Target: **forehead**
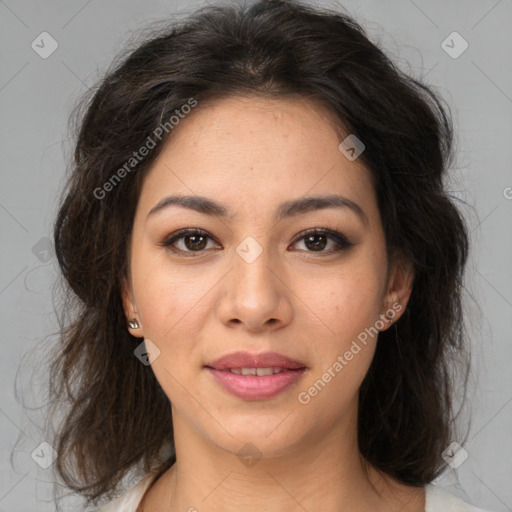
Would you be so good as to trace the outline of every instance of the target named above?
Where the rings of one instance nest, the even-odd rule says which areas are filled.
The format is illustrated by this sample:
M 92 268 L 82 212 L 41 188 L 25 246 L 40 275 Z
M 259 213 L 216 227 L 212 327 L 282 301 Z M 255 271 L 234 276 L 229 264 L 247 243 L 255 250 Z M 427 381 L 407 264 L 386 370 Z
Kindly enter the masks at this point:
M 144 179 L 140 200 L 140 207 L 148 212 L 165 194 L 178 193 L 215 197 L 219 202 L 232 205 L 233 209 L 249 209 L 261 211 L 287 199 L 295 199 L 300 196 L 338 193 L 356 202 L 365 203 L 368 208 L 375 199 L 369 171 L 360 161 L 347 159 L 337 147 L 345 135 L 334 114 L 321 104 L 301 98 L 230 97 L 199 105 L 176 126 L 158 158 Z

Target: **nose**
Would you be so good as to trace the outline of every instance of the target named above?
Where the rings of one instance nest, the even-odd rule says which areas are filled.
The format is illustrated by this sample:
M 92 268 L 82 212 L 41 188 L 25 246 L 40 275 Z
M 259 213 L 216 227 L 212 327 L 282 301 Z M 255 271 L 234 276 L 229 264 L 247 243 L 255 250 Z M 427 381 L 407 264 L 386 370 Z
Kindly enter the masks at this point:
M 293 315 L 292 302 L 293 293 L 284 274 L 284 269 L 278 264 L 272 265 L 268 255 L 268 251 L 264 250 L 254 261 L 247 261 L 237 253 L 234 253 L 231 270 L 222 281 L 221 297 L 218 303 L 218 313 L 221 320 L 225 325 L 232 328 L 238 326 L 250 332 L 263 332 L 280 328 L 290 323 Z

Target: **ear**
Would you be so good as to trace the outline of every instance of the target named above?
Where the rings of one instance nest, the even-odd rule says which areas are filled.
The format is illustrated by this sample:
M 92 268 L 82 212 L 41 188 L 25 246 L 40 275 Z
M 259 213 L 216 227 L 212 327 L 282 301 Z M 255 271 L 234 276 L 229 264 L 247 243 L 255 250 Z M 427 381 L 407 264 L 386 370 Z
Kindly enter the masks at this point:
M 129 279 L 125 277 L 123 280 L 121 293 L 124 312 L 126 318 L 127 328 L 130 333 L 131 334 L 136 337 L 143 337 L 143 332 L 139 314 L 135 301 L 132 288 Z
M 381 315 L 381 318 L 385 324 L 384 328 L 380 329 L 382 331 L 386 330 L 402 316 L 405 311 L 412 292 L 415 274 L 412 262 L 404 256 L 402 252 L 397 252 L 394 256 L 389 275 L 388 284 L 383 306 L 384 310 Z

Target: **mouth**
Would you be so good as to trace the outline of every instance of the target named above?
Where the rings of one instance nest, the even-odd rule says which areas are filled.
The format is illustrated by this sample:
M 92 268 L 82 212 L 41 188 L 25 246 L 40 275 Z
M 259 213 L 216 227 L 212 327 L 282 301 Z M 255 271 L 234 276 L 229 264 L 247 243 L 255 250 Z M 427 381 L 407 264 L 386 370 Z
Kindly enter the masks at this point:
M 209 371 L 221 388 L 233 395 L 246 400 L 262 400 L 272 398 L 283 392 L 298 381 L 307 369 L 303 363 L 280 354 L 269 352 L 258 354 L 251 354 L 244 351 L 230 354 L 205 365 L 205 369 Z
M 278 367 L 263 367 L 265 368 L 257 367 L 253 368 L 229 368 L 223 371 L 228 371 L 236 375 L 240 375 L 247 376 L 251 375 L 254 376 L 256 375 L 260 377 L 267 376 L 283 372 L 284 371 L 290 371 L 284 368 Z

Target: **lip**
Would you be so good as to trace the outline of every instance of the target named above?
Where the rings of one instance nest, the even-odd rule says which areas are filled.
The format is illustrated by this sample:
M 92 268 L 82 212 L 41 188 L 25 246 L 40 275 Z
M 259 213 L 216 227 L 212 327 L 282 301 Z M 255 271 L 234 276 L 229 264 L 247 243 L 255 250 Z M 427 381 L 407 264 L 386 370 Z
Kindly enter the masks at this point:
M 299 361 L 290 358 L 281 354 L 274 352 L 267 352 L 256 354 L 252 354 L 248 352 L 240 351 L 228 354 L 212 362 L 206 364 L 205 366 L 218 370 L 222 370 L 242 368 L 254 368 L 279 367 L 289 369 L 296 369 L 305 368 L 305 365 Z
M 281 393 L 299 380 L 306 370 L 306 366 L 298 361 L 274 352 L 268 352 L 257 354 L 251 354 L 247 352 L 235 352 L 222 357 L 204 366 L 220 385 L 227 391 L 240 398 L 248 400 L 263 400 L 271 398 Z M 228 369 L 253 368 L 266 368 L 269 367 L 276 367 L 284 369 L 280 373 L 264 376 L 246 375 L 238 375 L 231 373 Z

